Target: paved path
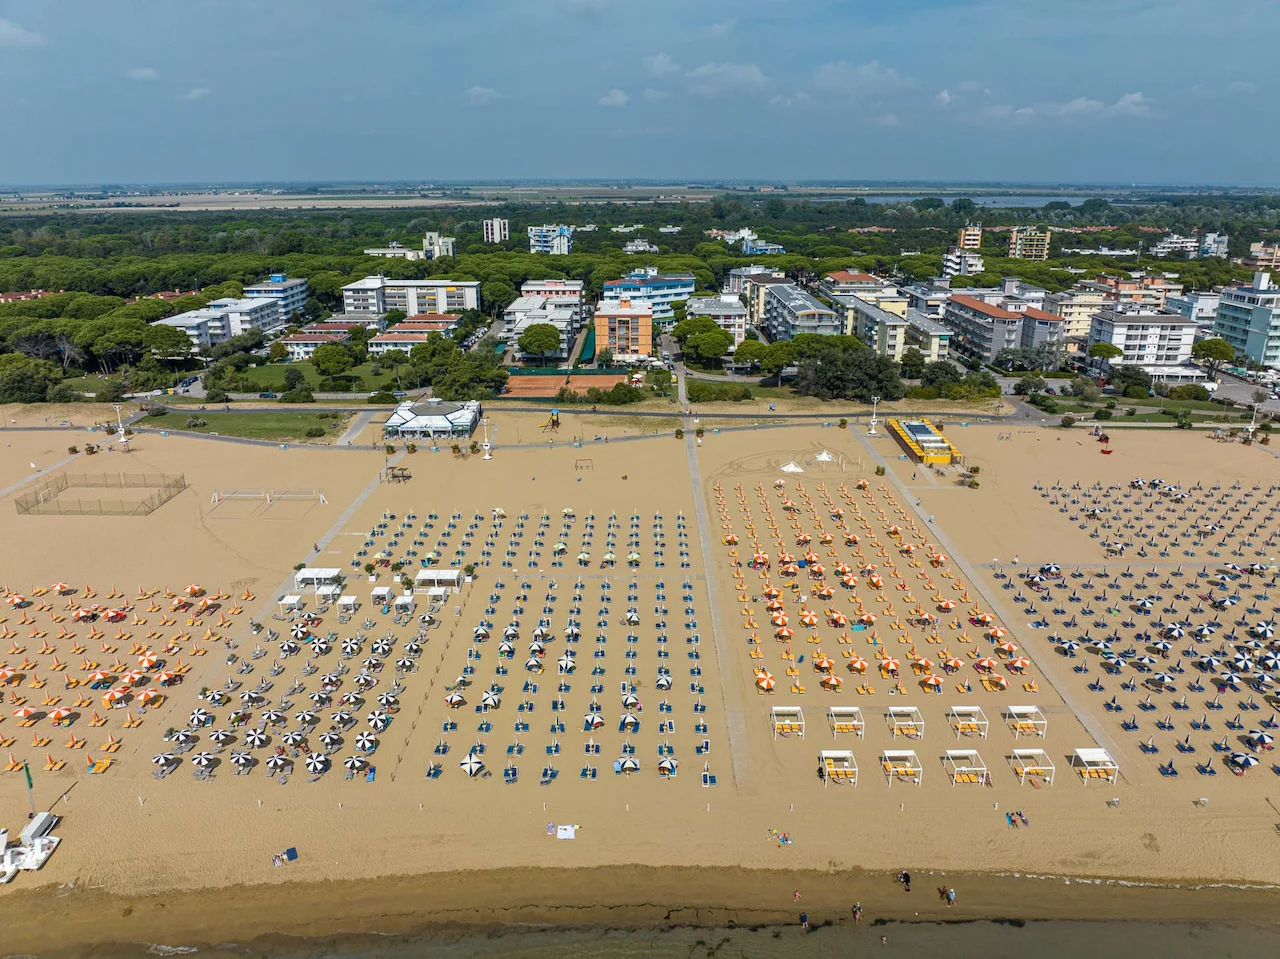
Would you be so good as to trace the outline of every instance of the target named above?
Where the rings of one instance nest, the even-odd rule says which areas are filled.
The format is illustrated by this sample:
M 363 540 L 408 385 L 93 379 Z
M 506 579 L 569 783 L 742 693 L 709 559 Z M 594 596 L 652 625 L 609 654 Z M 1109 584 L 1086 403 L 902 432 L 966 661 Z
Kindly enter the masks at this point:
M 10 494 L 26 486 L 69 464 L 77 458 L 79 454 L 72 454 L 38 471 L 30 476 L 16 482 L 0 490 L 0 498 L 4 498 Z
M 1073 692 L 1062 671 L 1064 665 L 1057 656 L 1036 650 L 1035 660 L 1042 674 L 1097 744 L 1106 749 L 1120 762 L 1125 753 L 1088 706 Z M 1006 607 L 977 574 L 976 570 L 937 525 L 916 510 L 921 523 L 928 528 L 932 537 L 944 550 L 992 610 L 1007 623 L 1022 623 L 1022 617 Z M 899 490 L 906 499 L 907 505 L 914 509 L 916 498 L 912 496 L 906 482 L 897 476 L 881 454 L 861 431 L 852 431 L 877 464 L 885 467 L 887 477 Z
M 367 410 L 356 415 L 348 428 L 335 442 L 335 446 L 351 446 L 353 442 L 367 426 L 371 423 L 376 411 L 372 410 Z

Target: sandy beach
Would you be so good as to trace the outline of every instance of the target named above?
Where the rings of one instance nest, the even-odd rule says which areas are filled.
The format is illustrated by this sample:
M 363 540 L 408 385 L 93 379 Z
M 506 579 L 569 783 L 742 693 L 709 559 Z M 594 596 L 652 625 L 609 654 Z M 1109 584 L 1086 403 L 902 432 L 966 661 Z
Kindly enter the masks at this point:
M 1135 733 L 1121 727 L 1148 692 L 1145 675 L 1106 677 L 1105 693 L 1053 641 L 1076 615 L 1074 565 L 1118 577 L 1106 604 L 1140 588 L 1121 573 L 1158 565 L 1146 589 L 1176 612 L 1098 614 L 1125 644 L 1159 619 L 1212 620 L 1192 581 L 1229 556 L 1109 557 L 1071 509 L 1071 485 L 1100 483 L 1109 500 L 1154 523 L 1159 499 L 1121 499 L 1133 477 L 1159 477 L 1222 500 L 1238 482 L 1260 529 L 1236 563 L 1267 562 L 1269 532 L 1280 527 L 1260 503 L 1278 471 L 1271 452 L 1168 431 L 1115 431 L 1108 457 L 1085 432 L 979 425 L 949 430 L 982 482 L 977 490 L 902 460 L 894 440 L 818 424 L 719 432 L 679 440 L 605 418 L 581 424 L 582 443 L 541 432 L 535 414 L 493 414 L 494 460 L 440 453 L 396 454 L 413 479 L 384 483 L 382 451 L 242 445 L 141 433 L 132 452 L 83 457 L 47 471 L 183 474 L 189 488 L 147 516 L 20 515 L 13 502 L 30 470 L 67 457 L 68 431 L 9 431 L 0 477 L 1 583 L 25 602 L 2 608 L 0 662 L 15 670 L 0 723 L 0 759 L 30 762 L 36 805 L 59 813 L 62 845 L 40 873 L 23 873 L 0 896 L 20 919 L 8 940 L 19 952 L 100 942 L 247 940 L 261 935 L 416 930 L 430 924 L 782 921 L 796 885 L 824 909 L 858 897 L 874 915 L 896 916 L 892 873 L 912 868 L 932 909 L 931 872 L 964 877 L 966 916 L 1251 918 L 1274 891 L 1160 890 L 1018 879 L 1017 874 L 1184 884 L 1280 885 L 1270 759 L 1236 777 L 1211 749 L 1249 691 L 1229 691 L 1211 732 L 1188 729 L 1215 690 L 1189 696 L 1196 708 L 1173 716 L 1180 688 L 1155 694 Z M 411 615 L 382 612 L 371 590 L 396 584 L 387 566 L 371 584 L 362 567 L 379 553 L 415 572 L 476 564 L 475 581 L 435 602 L 420 592 Z M 301 618 L 280 608 L 297 565 L 341 569 L 360 607 L 344 622 L 333 607 L 316 613 L 294 654 L 282 647 Z M 1028 615 L 1023 577 L 1050 561 L 1062 565 L 1062 615 L 1051 593 Z M 1021 747 L 1043 749 L 1057 769 L 1053 785 L 1021 784 L 1007 757 Z M 1106 748 L 1119 767 L 1118 782 L 1082 781 L 1068 766 L 1078 748 Z M 2 821 L 15 835 L 27 814 L 25 779 L 13 771 L 0 777 Z M 953 784 L 941 759 L 948 748 L 977 750 L 991 781 Z M 1269 573 L 1226 586 L 1246 594 L 1249 624 L 1273 616 Z M 818 750 L 852 750 L 858 784 L 823 784 Z M 1046 735 L 1015 740 L 1004 713 L 1011 704 L 1037 707 Z M 828 566 L 822 578 L 778 570 L 779 545 Z M 801 706 L 806 733 L 774 736 L 770 706 Z M 908 741 L 885 718 L 892 706 L 916 706 L 925 732 Z M 185 753 L 165 739 L 199 708 L 212 715 Z M 213 499 L 227 489 L 317 490 L 316 498 Z M 831 732 L 829 706 L 859 707 L 864 734 Z M 885 776 L 883 750 L 915 750 L 920 773 Z M 976 706 L 989 722 L 985 737 L 954 729 L 954 708 Z M 123 708 L 106 709 L 102 697 L 128 669 L 141 669 Z M 74 621 L 76 608 L 124 606 L 122 622 Z M 1270 715 L 1272 696 L 1259 692 L 1242 734 Z M 281 783 L 264 762 L 282 748 L 292 767 Z M 99 669 L 112 675 L 100 690 L 66 685 Z M 1233 629 L 1244 608 L 1218 616 L 1214 647 Z M 173 751 L 175 770 L 157 780 L 153 756 Z M 159 687 L 154 677 L 182 662 L 182 681 Z M 796 635 L 778 639 L 772 613 L 783 612 Z M 21 728 L 13 694 L 40 714 Z M 52 728 L 47 714 L 71 707 L 72 724 Z M 51 908 L 62 917 L 58 941 L 46 939 Z M 578 827 L 571 842 L 547 834 L 556 824 Z M 310 752 L 329 756 L 315 776 L 304 765 Z M 198 778 L 194 757 L 209 752 L 211 775 Z M 756 539 L 770 567 L 748 568 Z M 275 867 L 272 856 L 293 846 L 298 860 Z M 351 724 L 331 720 L 350 693 Z M 148 687 L 164 693 L 156 706 L 136 702 Z M 224 903 L 216 929 L 201 904 Z M 231 756 L 248 752 L 248 774 L 238 776 Z M 772 693 L 759 690 L 759 669 L 775 677 Z M 768 587 L 779 587 L 781 609 L 767 609 Z M 901 687 L 879 666 L 895 658 Z M 304 588 L 304 614 L 323 604 Z M 1178 687 L 1198 675 L 1189 656 Z M 263 886 L 289 890 L 285 908 Z M 89 775 L 86 756 L 112 764 Z M 285 698 L 278 723 L 262 718 Z M 1174 749 L 1189 734 L 1196 754 Z M 1010 686 L 987 690 L 993 672 Z M 1159 773 L 1174 758 L 1179 777 Z M 833 569 L 850 565 L 850 586 Z

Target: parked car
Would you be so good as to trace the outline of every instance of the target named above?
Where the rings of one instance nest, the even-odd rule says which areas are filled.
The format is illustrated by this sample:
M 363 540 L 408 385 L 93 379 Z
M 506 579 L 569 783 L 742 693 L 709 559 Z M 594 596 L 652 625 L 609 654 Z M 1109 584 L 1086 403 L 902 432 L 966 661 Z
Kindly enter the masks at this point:
M 275 392 L 267 390 L 259 393 L 259 399 L 273 399 L 277 398 L 277 394 Z

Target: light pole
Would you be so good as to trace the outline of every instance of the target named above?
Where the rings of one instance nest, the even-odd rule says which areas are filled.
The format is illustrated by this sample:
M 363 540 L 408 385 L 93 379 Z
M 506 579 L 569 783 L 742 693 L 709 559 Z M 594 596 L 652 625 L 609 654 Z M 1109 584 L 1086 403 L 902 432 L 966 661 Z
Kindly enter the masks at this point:
M 117 415 L 118 430 L 122 437 L 124 432 L 121 415 L 122 406 L 113 404 L 113 408 Z
M 872 436 L 878 435 L 876 430 L 877 422 L 877 418 L 876 414 L 880 397 L 877 395 L 873 395 L 872 399 L 873 407 L 873 414 L 870 423 L 870 427 L 867 435 Z
M 487 429 L 488 423 L 488 418 L 484 417 L 481 422 L 484 429 L 484 438 L 483 447 L 484 453 L 483 460 L 488 461 L 492 459 L 491 450 Z

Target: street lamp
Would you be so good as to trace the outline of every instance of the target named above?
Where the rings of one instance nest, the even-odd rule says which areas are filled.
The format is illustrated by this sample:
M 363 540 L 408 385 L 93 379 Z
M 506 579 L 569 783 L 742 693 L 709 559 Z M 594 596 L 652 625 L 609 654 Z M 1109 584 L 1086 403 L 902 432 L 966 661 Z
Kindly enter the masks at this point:
M 873 407 L 873 414 L 870 423 L 870 427 L 867 435 L 872 436 L 878 435 L 876 430 L 877 422 L 876 414 L 880 397 L 877 395 L 873 395 L 872 399 Z
M 481 422 L 484 429 L 484 441 L 482 445 L 484 452 L 483 460 L 488 461 L 492 459 L 491 450 L 487 429 L 488 423 L 488 418 L 484 417 Z

